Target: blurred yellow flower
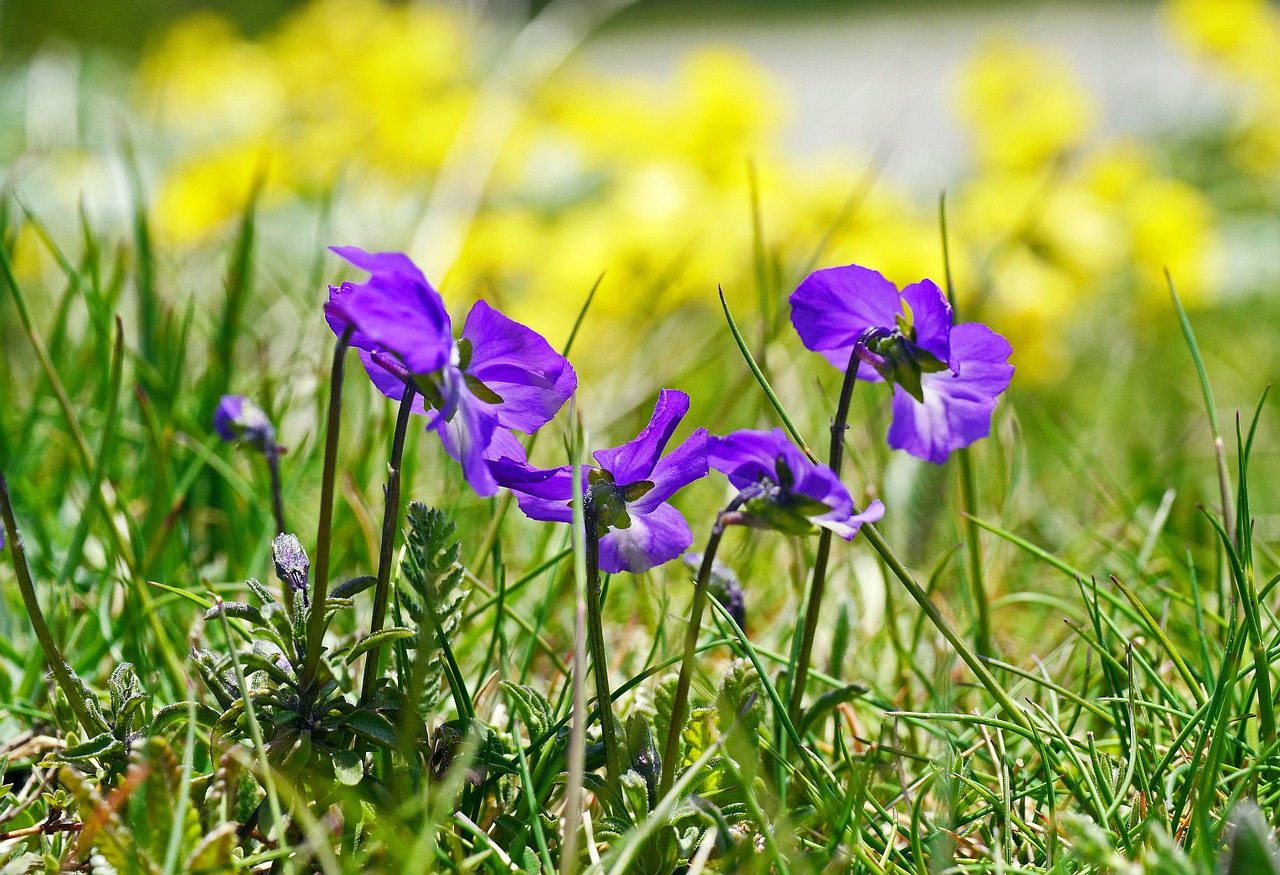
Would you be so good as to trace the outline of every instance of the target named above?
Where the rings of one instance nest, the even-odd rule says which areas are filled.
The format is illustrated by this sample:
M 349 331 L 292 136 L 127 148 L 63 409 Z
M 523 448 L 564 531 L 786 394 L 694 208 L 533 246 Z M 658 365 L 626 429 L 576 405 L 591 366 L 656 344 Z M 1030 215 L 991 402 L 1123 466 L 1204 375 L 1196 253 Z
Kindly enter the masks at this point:
M 1091 96 L 1083 89 L 1068 61 L 1046 46 L 1029 46 L 1006 36 L 988 39 L 960 71 L 955 97 L 958 114 L 971 131 L 976 156 L 980 164 L 1015 169 L 1035 168 L 1079 146 L 1094 127 L 1096 112 Z

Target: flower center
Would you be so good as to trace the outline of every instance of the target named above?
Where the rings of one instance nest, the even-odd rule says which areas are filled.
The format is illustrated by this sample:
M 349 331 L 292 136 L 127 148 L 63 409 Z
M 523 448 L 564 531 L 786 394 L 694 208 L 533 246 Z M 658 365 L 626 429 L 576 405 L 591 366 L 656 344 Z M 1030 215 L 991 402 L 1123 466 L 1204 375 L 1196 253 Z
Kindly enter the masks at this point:
M 616 483 L 612 473 L 602 468 L 592 468 L 587 473 L 588 490 L 587 498 L 594 510 L 597 527 L 601 535 L 612 529 L 625 529 L 630 527 L 631 521 L 626 504 L 640 498 L 656 486 L 652 481 L 644 480 L 621 486 Z
M 854 353 L 863 362 L 870 365 L 891 385 L 900 385 L 917 401 L 923 403 L 922 374 L 944 371 L 948 366 L 931 353 L 917 345 L 915 328 L 899 315 L 897 326 L 892 329 L 877 327 L 868 328 L 855 346 Z

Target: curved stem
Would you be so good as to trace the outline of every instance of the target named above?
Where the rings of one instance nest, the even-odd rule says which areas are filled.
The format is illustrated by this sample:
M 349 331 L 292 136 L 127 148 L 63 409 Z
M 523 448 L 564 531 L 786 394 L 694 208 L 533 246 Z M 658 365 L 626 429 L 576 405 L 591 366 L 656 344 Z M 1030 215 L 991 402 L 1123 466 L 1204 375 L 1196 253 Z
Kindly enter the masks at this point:
M 745 496 L 739 493 L 716 517 L 700 565 L 690 612 L 690 619 L 686 631 L 684 653 L 676 689 L 672 703 L 671 720 L 664 748 L 658 798 L 663 796 L 673 787 L 680 739 L 687 710 L 688 695 L 697 654 L 697 644 L 702 616 L 707 600 L 708 589 L 715 558 L 723 534 L 725 516 L 736 510 L 745 501 Z
M 610 783 L 616 783 L 622 777 L 623 765 L 620 747 L 615 728 L 602 623 L 601 587 L 599 569 L 599 543 L 600 535 L 595 507 L 589 490 L 583 500 L 585 539 L 587 623 L 593 675 L 595 682 L 608 777 Z
M 802 636 L 790 692 L 788 710 L 792 723 L 797 723 L 805 689 L 821 604 L 825 591 L 826 578 L 833 533 L 824 528 L 820 535 L 808 600 L 805 611 Z M 845 372 L 836 412 L 830 430 L 831 436 L 829 466 L 839 480 L 843 461 L 844 440 L 852 394 L 856 383 L 860 360 L 857 355 L 851 354 Z
M 311 608 L 307 623 L 306 650 L 300 686 L 305 692 L 313 685 L 319 666 L 324 634 L 329 571 L 333 500 L 340 429 L 342 384 L 346 351 L 354 328 L 350 325 L 338 339 L 335 345 L 331 373 L 324 464 L 322 476 L 315 563 L 313 569 Z
M 22 599 L 35 634 L 56 681 L 68 701 L 75 716 L 89 737 L 95 736 L 104 730 L 92 717 L 71 672 L 50 632 L 37 599 L 10 501 L 7 482 L 0 472 L 0 513 L 3 517 L 3 529 L 9 544 Z
M 398 411 L 388 471 L 388 480 L 384 492 L 385 501 L 377 577 L 370 630 L 370 636 L 380 631 L 385 620 L 389 599 L 389 587 L 395 540 L 400 512 L 401 482 L 401 468 L 408 423 L 416 391 L 411 380 L 405 387 Z M 375 647 L 366 655 L 361 690 L 361 703 L 367 703 L 380 669 L 382 647 Z

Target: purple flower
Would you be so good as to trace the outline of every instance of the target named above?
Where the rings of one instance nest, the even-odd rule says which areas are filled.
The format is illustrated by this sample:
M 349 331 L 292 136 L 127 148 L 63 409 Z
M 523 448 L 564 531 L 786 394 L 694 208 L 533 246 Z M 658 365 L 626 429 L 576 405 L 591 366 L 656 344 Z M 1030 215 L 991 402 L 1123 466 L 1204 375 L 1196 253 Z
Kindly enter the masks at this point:
M 592 454 L 598 466 L 582 467 L 584 501 L 589 501 L 600 532 L 599 566 L 602 571 L 639 573 L 678 557 L 692 542 L 692 534 L 686 520 L 668 501 L 677 490 L 707 475 L 707 431 L 700 427 L 668 455 L 661 455 L 690 406 L 687 394 L 676 390 L 662 389 L 650 421 L 634 440 L 615 448 L 599 450 Z M 521 510 L 532 519 L 571 523 L 573 482 L 571 465 L 547 470 L 529 467 L 522 446 L 507 433 L 500 432 L 489 455 L 491 472 L 500 484 L 515 491 Z
M 275 442 L 275 429 L 265 413 L 251 401 L 243 396 L 227 394 L 222 396 L 214 415 L 214 429 L 223 440 L 232 443 L 243 441 L 268 456 L 280 451 Z
M 739 430 L 725 437 L 711 436 L 708 447 L 709 466 L 727 475 L 731 484 L 740 490 L 741 503 L 738 509 L 721 516 L 724 523 L 773 529 L 795 535 L 812 534 L 820 528 L 828 529 L 846 540 L 851 540 L 864 522 L 875 522 L 884 515 L 883 504 L 877 499 L 864 511 L 856 513 L 848 491 L 829 467 L 809 460 L 788 438 L 781 428 L 770 431 Z
M 806 278 L 791 296 L 792 322 L 806 347 L 821 354 L 843 372 L 853 355 L 872 367 L 859 369 L 859 378 L 871 382 L 888 381 L 893 388 L 893 421 L 888 433 L 888 445 L 937 464 L 944 462 L 951 452 L 988 435 L 997 397 L 1008 387 L 1015 368 L 1007 362 L 1012 349 L 1006 340 L 981 323 L 953 324 L 953 312 L 943 292 L 929 279 L 898 289 L 877 271 L 856 265 L 817 270 Z
M 331 287 L 325 316 L 336 334 L 352 327 L 351 339 L 377 389 L 394 400 L 402 399 L 406 382 L 412 380 L 418 393 L 412 411 L 431 415 L 427 428 L 438 433 L 448 454 L 461 463 L 468 482 L 481 497 L 494 494 L 499 486 L 490 471 L 485 456 L 499 428 L 532 433 L 551 419 L 576 388 L 576 375 L 569 363 L 538 334 L 479 300 L 469 313 L 459 341 L 453 342 L 451 323 L 440 297 L 406 255 L 395 253 L 370 254 L 351 246 L 333 251 L 372 274 L 365 284 Z

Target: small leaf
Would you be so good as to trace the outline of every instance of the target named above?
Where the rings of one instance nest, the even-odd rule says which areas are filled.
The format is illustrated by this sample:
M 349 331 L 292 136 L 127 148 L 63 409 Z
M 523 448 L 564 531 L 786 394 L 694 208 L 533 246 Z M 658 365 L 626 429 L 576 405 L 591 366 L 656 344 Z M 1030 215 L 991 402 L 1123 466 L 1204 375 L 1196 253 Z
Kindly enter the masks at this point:
M 333 755 L 334 774 L 338 782 L 346 786 L 355 786 L 359 784 L 364 775 L 362 758 L 353 750 L 342 750 Z
M 67 747 L 55 755 L 55 759 L 70 762 L 81 762 L 89 759 L 113 756 L 124 752 L 124 745 L 109 732 L 105 732 L 78 744 Z
M 349 665 L 362 655 L 369 651 L 382 646 L 393 641 L 414 637 L 417 633 L 412 629 L 405 627 L 388 627 L 366 637 L 356 644 L 352 648 L 345 658 L 345 662 Z
M 347 599 L 365 591 L 377 583 L 377 577 L 369 575 L 364 575 L 347 580 L 330 590 L 329 599 Z
M 220 614 L 232 618 L 245 619 L 256 625 L 260 625 L 264 623 L 263 615 L 257 607 L 241 602 L 221 602 L 208 609 L 203 616 L 205 621 L 216 620 Z
M 526 726 L 531 742 L 544 734 L 551 724 L 552 706 L 545 696 L 530 686 L 508 681 L 501 681 L 500 686 L 507 694 L 512 705 L 518 713 L 521 721 Z
M 818 698 L 804 714 L 797 727 L 797 733 L 803 737 L 813 726 L 816 722 L 839 706 L 848 702 L 866 695 L 869 691 L 868 687 L 857 684 L 850 684 L 845 686 L 829 691 Z
M 368 740 L 387 748 L 395 748 L 399 743 L 399 738 L 394 726 L 384 717 L 373 712 L 357 710 L 347 717 L 345 724 L 351 731 Z

